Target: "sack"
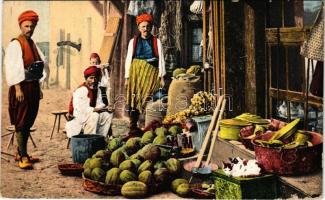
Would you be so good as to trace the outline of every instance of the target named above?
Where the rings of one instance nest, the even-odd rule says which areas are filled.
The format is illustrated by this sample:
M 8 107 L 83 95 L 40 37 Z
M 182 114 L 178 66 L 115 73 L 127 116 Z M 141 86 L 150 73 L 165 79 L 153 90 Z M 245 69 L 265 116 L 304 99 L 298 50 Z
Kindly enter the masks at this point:
M 168 98 L 167 115 L 175 114 L 176 113 L 187 108 L 191 105 L 191 99 L 195 93 L 199 92 L 199 91 L 203 90 L 203 85 L 200 79 L 200 77 L 196 77 L 192 79 L 173 79 L 169 87 L 168 94 Z
M 42 78 L 43 74 L 44 62 L 42 61 L 37 61 L 33 63 L 32 63 L 29 68 L 28 67 L 26 71 L 25 69 L 25 79 L 28 80 L 33 80 Z

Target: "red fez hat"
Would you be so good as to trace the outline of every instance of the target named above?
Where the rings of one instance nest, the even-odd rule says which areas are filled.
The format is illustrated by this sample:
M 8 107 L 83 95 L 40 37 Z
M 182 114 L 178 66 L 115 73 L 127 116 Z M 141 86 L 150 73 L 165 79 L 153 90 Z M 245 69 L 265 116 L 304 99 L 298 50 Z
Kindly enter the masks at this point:
M 101 75 L 100 74 L 100 70 L 95 66 L 92 66 L 88 67 L 88 68 L 84 70 L 84 77 L 86 78 L 92 75 L 97 76 Z
M 19 25 L 24 21 L 31 21 L 36 24 L 37 24 L 37 23 L 39 19 L 38 14 L 32 10 L 28 10 L 23 12 L 19 15 L 18 20 Z
M 153 18 L 151 14 L 143 13 L 145 14 L 142 14 L 136 17 L 136 22 L 138 26 L 141 22 L 142 22 L 146 21 L 150 23 L 151 25 L 153 21 Z
M 99 65 L 101 62 L 101 60 L 98 54 L 96 53 L 91 53 L 90 57 L 91 58 L 89 59 L 94 58 L 98 59 Z

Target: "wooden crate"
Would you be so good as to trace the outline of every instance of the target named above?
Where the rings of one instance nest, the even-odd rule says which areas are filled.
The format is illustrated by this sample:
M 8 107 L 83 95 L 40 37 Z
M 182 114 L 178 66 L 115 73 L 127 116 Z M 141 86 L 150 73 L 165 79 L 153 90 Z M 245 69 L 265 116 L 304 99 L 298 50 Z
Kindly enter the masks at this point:
M 213 172 L 213 176 L 216 190 L 216 199 L 273 199 L 278 197 L 277 186 L 277 178 L 273 175 L 265 175 L 260 177 L 248 178 L 240 178 L 230 177 L 225 174 L 222 169 L 218 169 L 217 171 Z

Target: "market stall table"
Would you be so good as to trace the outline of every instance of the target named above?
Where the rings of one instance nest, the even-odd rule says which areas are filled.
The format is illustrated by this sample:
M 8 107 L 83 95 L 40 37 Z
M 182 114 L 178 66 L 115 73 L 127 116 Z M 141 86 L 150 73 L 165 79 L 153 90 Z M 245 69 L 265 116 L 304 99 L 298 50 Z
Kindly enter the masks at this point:
M 292 177 L 279 176 L 281 194 L 281 198 L 290 197 L 291 194 L 297 193 L 299 197 L 316 197 L 322 195 L 322 170 L 320 169 L 313 173 L 301 176 L 290 176 Z M 247 149 L 245 147 L 241 142 L 237 141 L 231 141 L 223 140 L 218 138 L 215 144 L 217 147 L 212 158 L 213 162 L 217 163 L 220 165 L 222 160 L 228 160 L 229 157 L 239 157 L 247 159 L 255 159 L 255 152 Z M 218 151 L 218 149 L 222 149 L 222 151 Z

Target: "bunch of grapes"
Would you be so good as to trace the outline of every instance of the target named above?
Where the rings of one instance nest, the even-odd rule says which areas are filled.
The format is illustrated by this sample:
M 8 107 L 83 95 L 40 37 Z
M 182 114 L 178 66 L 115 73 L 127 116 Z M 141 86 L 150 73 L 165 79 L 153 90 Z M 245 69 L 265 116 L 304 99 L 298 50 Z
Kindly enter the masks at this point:
M 178 124 L 182 122 L 184 120 L 193 116 L 204 115 L 202 114 L 212 113 L 214 109 L 215 105 L 215 101 L 216 99 L 214 95 L 206 92 L 201 91 L 193 95 L 191 100 L 191 104 L 188 108 L 173 115 L 168 115 L 164 118 L 163 123 L 164 124 Z

